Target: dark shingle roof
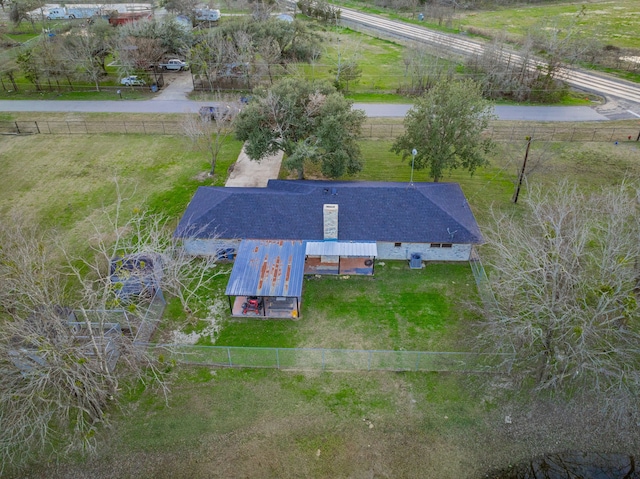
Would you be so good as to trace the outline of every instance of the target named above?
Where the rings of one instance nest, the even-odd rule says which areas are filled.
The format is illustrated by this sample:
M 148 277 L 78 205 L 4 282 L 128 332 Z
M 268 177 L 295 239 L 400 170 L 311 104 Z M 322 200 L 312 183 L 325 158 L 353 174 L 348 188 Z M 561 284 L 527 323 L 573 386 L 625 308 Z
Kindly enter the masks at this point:
M 415 187 L 408 187 L 407 183 L 270 180 L 266 188 L 199 187 L 176 230 L 175 236 L 204 238 L 216 236 L 224 238 L 284 239 L 323 240 L 323 204 L 339 204 L 338 229 L 338 240 L 361 241 L 479 243 L 483 240 L 476 221 L 458 184 L 452 183 L 415 183 Z

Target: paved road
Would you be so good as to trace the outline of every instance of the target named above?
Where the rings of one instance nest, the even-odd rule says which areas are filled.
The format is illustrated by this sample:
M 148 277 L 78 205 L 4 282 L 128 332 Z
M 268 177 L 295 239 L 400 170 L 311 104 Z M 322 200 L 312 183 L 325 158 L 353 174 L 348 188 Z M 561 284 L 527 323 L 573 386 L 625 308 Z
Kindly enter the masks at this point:
M 500 120 L 545 121 L 552 121 L 559 122 L 570 121 L 574 122 L 585 121 L 607 121 L 609 118 L 586 106 L 571 107 L 537 106 L 496 106 L 494 111 Z M 354 104 L 355 108 L 363 109 L 366 113 L 368 117 L 404 117 L 411 106 L 406 104 Z
M 185 100 L 171 100 L 153 99 L 155 100 L 137 101 L 118 100 L 110 101 L 51 101 L 41 100 L 13 101 L 0 101 L 0 111 L 9 112 L 80 112 L 85 113 L 96 112 L 119 113 L 194 113 L 198 111 L 199 107 L 210 103 Z M 575 107 L 507 106 L 496 106 L 495 111 L 500 120 L 545 121 L 590 121 L 607 120 L 607 117 L 586 106 Z M 358 103 L 353 106 L 364 110 L 368 117 L 404 117 L 411 106 L 407 104 L 368 104 Z
M 386 34 L 387 37 L 403 39 L 428 44 L 440 49 L 444 52 L 456 53 L 465 57 L 481 55 L 485 47 L 484 43 L 467 38 L 461 35 L 447 34 L 427 29 L 419 26 L 391 20 L 374 15 L 348 9 L 341 8 L 341 22 L 350 25 L 361 25 L 365 28 Z M 596 93 L 606 97 L 614 97 L 635 106 L 640 108 L 640 85 L 588 71 L 581 70 L 574 68 L 565 68 L 560 73 L 563 79 L 570 85 L 575 88 Z M 522 58 L 515 51 L 509 54 L 509 62 L 522 62 Z M 530 68 L 534 68 L 543 65 L 542 61 L 537 61 Z

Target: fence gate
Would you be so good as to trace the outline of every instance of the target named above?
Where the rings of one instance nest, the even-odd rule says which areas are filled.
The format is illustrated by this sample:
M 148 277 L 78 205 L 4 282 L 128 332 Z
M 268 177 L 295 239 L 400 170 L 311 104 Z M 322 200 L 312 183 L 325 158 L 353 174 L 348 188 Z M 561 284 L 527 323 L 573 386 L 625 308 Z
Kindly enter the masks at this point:
M 38 126 L 36 121 L 0 121 L 0 134 L 9 135 L 36 134 L 40 133 Z

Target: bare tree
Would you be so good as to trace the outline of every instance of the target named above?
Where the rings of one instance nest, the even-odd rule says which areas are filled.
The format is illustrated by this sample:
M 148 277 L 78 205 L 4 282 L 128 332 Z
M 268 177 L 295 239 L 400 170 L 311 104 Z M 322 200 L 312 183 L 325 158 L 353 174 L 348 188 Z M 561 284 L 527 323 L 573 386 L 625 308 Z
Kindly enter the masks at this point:
M 258 45 L 257 50 L 260 59 L 259 62 L 267 73 L 269 78 L 269 82 L 272 86 L 274 81 L 273 76 L 273 70 L 278 64 L 281 58 L 281 51 L 280 47 L 274 39 L 269 38 Z
M 342 44 L 338 38 L 338 44 L 336 50 L 337 55 L 333 65 L 330 71 L 334 76 L 333 83 L 334 87 L 339 91 L 346 88 L 347 92 L 349 82 L 357 82 L 361 76 L 362 71 L 358 64 L 360 45 L 357 45 L 354 49 L 352 45 Z
M 404 92 L 413 95 L 419 95 L 425 92 L 442 80 L 444 76 L 452 79 L 453 73 L 451 67 L 447 70 L 446 63 L 433 56 L 429 49 L 425 45 L 419 44 L 413 44 L 405 50 L 403 60 L 405 67 L 405 77 L 408 78 L 409 84 L 400 88 Z
M 105 27 L 105 21 L 99 21 L 84 31 L 72 31 L 70 35 L 65 36 L 62 45 L 62 55 L 68 65 L 75 67 L 79 74 L 94 83 L 96 91 L 100 91 L 100 81 L 106 74 L 105 63 L 105 58 L 111 53 L 111 37 Z
M 191 142 L 193 148 L 208 154 L 210 167 L 209 176 L 214 176 L 218 155 L 224 144 L 233 132 L 233 126 L 236 117 L 240 110 L 240 105 L 234 102 L 226 103 L 222 100 L 221 96 L 218 92 L 216 104 L 219 106 L 212 107 L 207 111 L 200 115 L 186 115 L 182 123 L 184 133 Z
M 191 50 L 191 70 L 193 75 L 202 82 L 206 82 L 209 90 L 214 91 L 218 81 L 225 78 L 228 70 L 230 75 L 232 69 L 229 67 L 228 54 L 230 43 L 229 41 L 216 34 L 208 33 L 210 34 L 203 35 L 201 39 Z
M 160 63 L 164 55 L 164 51 L 162 47 L 159 39 L 139 37 L 120 37 L 117 44 L 117 48 L 120 67 L 125 75 L 134 71 L 145 70 L 151 66 Z
M 3 223 L 0 232 L 2 246 L 0 250 L 0 307 L 3 318 L 0 330 L 0 453 L 3 457 L 3 465 L 17 464 L 49 448 L 55 454 L 63 454 L 75 449 L 90 450 L 95 446 L 94 435 L 98 426 L 108 423 L 107 410 L 117 397 L 120 379 L 131 374 L 135 377 L 159 376 L 159 372 L 144 352 L 134 348 L 131 338 L 121 333 L 120 326 L 105 314 L 87 314 L 87 308 L 96 309 L 97 303 L 87 301 L 98 296 L 87 293 L 94 288 L 93 281 L 82 280 L 79 293 L 85 302 L 78 304 L 70 294 L 65 276 L 55 265 L 56 256 L 52 248 L 52 239 L 15 220 Z M 119 355 L 120 365 L 116 374 L 114 361 Z M 55 444 L 63 444 L 61 451 Z
M 561 70 L 561 57 L 552 54 L 547 62 L 542 62 L 534 57 L 534 41 L 532 37 L 527 37 L 517 54 L 510 50 L 507 45 L 506 37 L 503 35 L 496 38 L 490 46 L 484 49 L 482 55 L 471 58 L 467 63 L 469 68 L 482 73 L 479 80 L 483 87 L 484 94 L 489 98 L 512 98 L 519 101 L 532 100 L 532 101 L 553 100 L 564 94 L 565 87 L 558 77 Z
M 109 410 L 118 404 L 123 384 L 154 383 L 167 393 L 166 371 L 136 340 L 137 332 L 148 326 L 148 317 L 137 313 L 152 310 L 145 297 L 123 297 L 110 279 L 112 258 L 143 254 L 159 260 L 162 269 L 156 285 L 166 293 L 178 296 L 188 312 L 198 307 L 197 294 L 209 288 L 210 282 L 217 274 L 213 258 L 196 259 L 187 255 L 173 237 L 168 219 L 140 211 L 126 218 L 125 199 L 118 193 L 116 204 L 106 207 L 90 241 L 90 253 L 78 258 L 63 244 L 18 220 L 3 221 L 0 227 L 0 398 L 0 451 L 3 466 L 16 465 L 46 451 L 57 456 L 75 450 L 91 451 L 95 449 L 95 430 L 109 424 Z
M 179 298 L 185 310 L 191 311 L 198 306 L 193 301 L 202 287 L 207 285 L 218 274 L 213 269 L 215 265 L 215 258 L 196 258 L 185 253 L 181 245 L 173 236 L 172 220 L 162 215 L 156 215 L 136 208 L 130 217 L 124 217 L 125 206 L 132 201 L 121 190 L 117 180 L 115 180 L 116 200 L 109 208 L 102 208 L 101 223 L 94 223 L 94 236 L 91 240 L 93 257 L 91 261 L 67 255 L 67 263 L 77 281 L 83 284 L 91 278 L 94 282 L 90 291 L 96 291 L 95 284 L 102 288 L 97 301 L 106 306 L 113 304 L 113 285 L 108 277 L 108 265 L 113 258 L 144 254 L 159 258 L 162 266 L 162 274 L 157 280 L 158 287 L 167 294 Z
M 252 88 L 251 81 L 251 69 L 255 62 L 255 47 L 253 43 L 252 35 L 246 31 L 238 30 L 233 33 L 233 44 L 228 52 L 229 58 L 233 60 L 233 63 L 240 72 L 245 81 L 245 86 L 248 90 Z
M 35 23 L 38 18 L 38 14 L 32 14 L 33 11 L 40 9 L 40 17 L 43 19 L 42 9 L 44 2 L 40 0 L 20 0 L 11 2 L 9 18 L 12 23 L 17 26 L 24 20 L 29 21 L 35 34 L 36 30 L 37 31 Z
M 636 291 L 638 283 L 639 231 L 638 193 L 635 187 L 625 184 L 592 194 L 585 194 L 565 181 L 550 189 L 533 188 L 525 200 L 526 210 L 521 215 L 493 213 L 493 223 L 487 233 L 490 256 L 490 282 L 497 300 L 497 308 L 488 319 L 481 337 L 489 348 L 516 353 L 513 372 L 526 384 L 532 384 L 535 390 L 551 390 L 565 394 L 594 393 L 600 397 L 603 406 L 620 418 L 637 412 L 637 395 L 640 390 L 640 353 L 639 314 Z
M 276 0 L 256 0 L 248 2 L 253 4 L 252 9 L 252 14 L 253 18 L 257 21 L 264 21 L 268 20 L 274 11 L 278 8 L 278 4 Z

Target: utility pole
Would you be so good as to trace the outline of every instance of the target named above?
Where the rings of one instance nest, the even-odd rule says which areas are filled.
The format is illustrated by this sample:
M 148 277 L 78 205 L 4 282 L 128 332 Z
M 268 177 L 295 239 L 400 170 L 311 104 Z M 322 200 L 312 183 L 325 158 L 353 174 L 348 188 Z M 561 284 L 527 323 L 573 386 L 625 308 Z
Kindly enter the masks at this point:
M 515 203 L 517 203 L 521 187 L 525 172 L 526 164 L 528 157 L 529 152 L 532 139 L 532 137 L 526 136 L 527 144 L 525 155 L 522 167 L 519 177 L 518 184 L 513 196 L 512 201 Z
M 412 155 L 411 173 L 410 178 L 410 185 L 408 186 L 413 187 L 414 185 L 413 180 L 413 176 L 414 168 L 415 158 L 417 154 L 417 150 L 414 148 L 411 153 Z

